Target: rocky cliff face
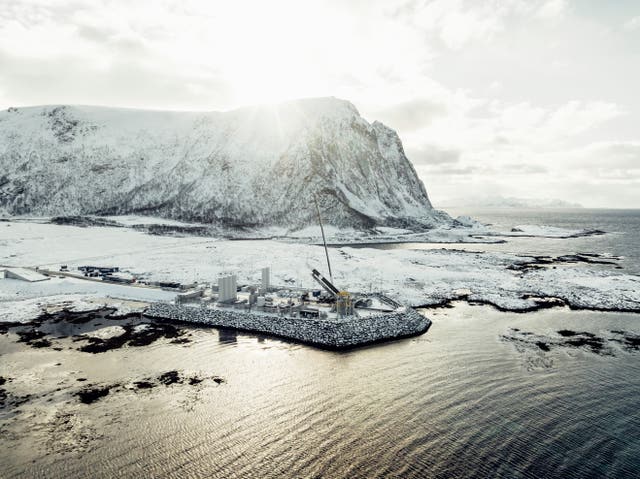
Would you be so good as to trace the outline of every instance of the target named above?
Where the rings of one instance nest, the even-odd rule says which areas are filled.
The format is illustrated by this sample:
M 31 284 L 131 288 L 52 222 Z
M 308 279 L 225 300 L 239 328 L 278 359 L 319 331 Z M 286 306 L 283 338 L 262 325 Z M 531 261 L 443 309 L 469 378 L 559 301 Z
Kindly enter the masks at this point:
M 278 225 L 295 227 L 317 222 L 312 199 L 316 194 L 327 223 L 343 227 L 401 226 L 422 229 L 449 221 L 449 216 L 433 209 L 425 189 L 405 155 L 398 134 L 379 122 L 368 124 L 350 103 L 332 97 L 294 101 L 271 107 L 246 108 L 223 113 L 167 112 L 74 106 L 51 106 L 10 109 L 0 113 L 0 211 L 13 215 L 145 214 L 234 226 L 259 226 Z

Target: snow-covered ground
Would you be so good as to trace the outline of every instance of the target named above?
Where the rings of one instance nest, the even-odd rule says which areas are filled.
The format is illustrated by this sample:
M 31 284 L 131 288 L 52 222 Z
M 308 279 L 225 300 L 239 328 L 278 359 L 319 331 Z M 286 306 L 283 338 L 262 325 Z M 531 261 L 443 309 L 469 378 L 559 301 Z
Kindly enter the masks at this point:
M 604 233 L 596 230 L 569 229 L 543 225 L 520 225 L 508 231 L 500 231 L 466 216 L 460 216 L 451 224 L 442 224 L 431 229 L 417 232 L 407 229 L 387 227 L 378 227 L 368 230 L 360 230 L 352 228 L 340 228 L 330 225 L 324 226 L 326 240 L 331 244 L 366 244 L 400 242 L 457 243 L 499 243 L 510 237 L 572 238 Z M 269 226 L 257 228 L 245 228 L 237 230 L 199 223 L 183 222 L 154 216 L 122 215 L 100 217 L 88 215 L 80 218 L 86 218 L 88 222 L 94 221 L 98 223 L 107 221 L 115 226 L 138 229 L 144 232 L 154 227 L 167 227 L 162 236 L 186 236 L 193 235 L 195 230 L 205 230 L 199 236 L 230 239 L 273 239 L 286 242 L 315 244 L 323 240 L 318 226 L 309 226 L 299 229 L 292 229 L 276 226 Z M 17 223 L 29 223 L 50 224 L 51 217 L 22 217 L 6 217 L 5 220 Z M 158 230 L 154 229 L 152 234 L 158 234 Z
M 125 226 L 148 225 L 186 226 L 200 226 L 202 224 L 185 222 L 152 216 L 126 215 L 119 215 L 115 216 L 109 216 L 103 217 L 109 220 Z
M 540 225 L 520 225 L 513 227 L 509 232 L 489 233 L 507 237 L 519 237 L 517 236 L 528 237 L 555 238 L 569 238 L 581 236 L 587 236 L 597 234 L 603 234 L 603 232 L 596 230 L 567 229 L 563 228 Z
M 14 279 L 0 279 L 0 322 L 26 322 L 35 318 L 46 312 L 51 313 L 62 310 L 77 312 L 97 310 L 107 307 L 116 309 L 113 316 L 120 316 L 142 311 L 150 301 L 170 301 L 175 297 L 175 293 L 163 290 L 97 282 L 71 278 L 60 278 L 54 277 L 48 281 L 32 283 Z
M 149 303 L 104 297 L 100 295 L 74 294 L 63 294 L 30 297 L 18 296 L 18 298 L 9 298 L 5 295 L 0 296 L 0 323 L 9 322 L 24 323 L 32 320 L 44 313 L 55 313 L 63 310 L 76 313 L 100 310 L 106 308 L 112 308 L 116 310 L 111 315 L 117 317 L 144 311 Z M 0 285 L 0 294 L 5 293 L 1 290 L 6 284 L 4 280 Z
M 535 258 L 504 253 L 484 253 L 454 250 L 393 250 L 342 247 L 330 249 L 334 280 L 338 287 L 354 291 L 382 291 L 402 301 L 415 305 L 427 305 L 462 297 L 493 304 L 504 309 L 524 310 L 535 306 L 535 297 L 560 297 L 574 307 L 603 309 L 640 310 L 640 277 L 589 265 L 560 263 L 539 269 L 521 269 L 522 265 L 531 262 Z M 236 273 L 240 284 L 260 281 L 260 267 L 271 266 L 273 284 L 318 288 L 309 273 L 313 267 L 326 272 L 324 250 L 319 246 L 270 240 L 232 241 L 198 237 L 169 237 L 149 235 L 126 228 L 83 228 L 46 224 L 9 222 L 0 225 L 0 264 L 12 266 L 39 266 L 55 270 L 64 263 L 72 270 L 81 265 L 115 266 L 149 281 L 167 280 L 191 283 L 195 281 L 216 283 L 221 274 Z M 89 295 L 93 297 L 112 297 L 148 301 L 173 299 L 174 293 L 154 289 L 99 283 L 70 278 L 54 278 L 43 283 L 26 283 L 15 280 L 0 280 L 0 301 L 13 303 L 3 305 L 3 310 L 17 309 L 16 300 L 31 300 L 54 295 Z

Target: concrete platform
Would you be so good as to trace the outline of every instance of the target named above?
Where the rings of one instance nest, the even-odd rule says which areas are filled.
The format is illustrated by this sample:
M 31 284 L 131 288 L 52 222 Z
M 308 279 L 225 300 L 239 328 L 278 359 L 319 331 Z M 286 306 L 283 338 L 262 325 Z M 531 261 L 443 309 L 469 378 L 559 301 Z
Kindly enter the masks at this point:
M 49 280 L 50 278 L 35 271 L 29 269 L 23 268 L 5 268 L 0 268 L 0 273 L 2 273 L 4 278 L 16 279 L 29 282 L 35 282 Z

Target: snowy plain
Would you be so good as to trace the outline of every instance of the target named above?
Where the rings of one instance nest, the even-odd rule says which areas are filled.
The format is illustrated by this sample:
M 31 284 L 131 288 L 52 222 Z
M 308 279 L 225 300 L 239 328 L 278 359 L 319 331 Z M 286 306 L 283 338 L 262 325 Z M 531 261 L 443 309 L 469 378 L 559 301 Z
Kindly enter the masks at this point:
M 408 250 L 384 250 L 371 247 L 343 247 L 330 249 L 334 281 L 338 287 L 353 291 L 380 291 L 408 304 L 416 306 L 435 305 L 458 299 L 487 303 L 506 310 L 523 311 L 534 309 L 540 298 L 558 298 L 573 308 L 633 311 L 640 311 L 640 277 L 592 265 L 560 262 L 539 266 L 535 257 L 508 253 L 461 251 L 454 249 Z M 0 266 L 38 267 L 56 271 L 64 263 L 71 271 L 82 265 L 117 266 L 142 280 L 216 283 L 220 275 L 237 274 L 239 283 L 259 283 L 261 267 L 270 266 L 275 285 L 317 288 L 309 272 L 314 268 L 326 272 L 324 252 L 320 246 L 303 242 L 264 240 L 243 241 L 193 236 L 184 237 L 151 235 L 128 228 L 63 226 L 39 222 L 5 221 L 0 224 Z M 100 283 L 70 278 L 53 278 L 40 284 L 0 279 L 0 317 L 4 321 L 25 320 L 44 303 L 45 297 L 75 301 L 107 297 L 146 301 L 172 300 L 174 293 L 161 290 Z M 550 233 L 539 228 L 537 233 Z

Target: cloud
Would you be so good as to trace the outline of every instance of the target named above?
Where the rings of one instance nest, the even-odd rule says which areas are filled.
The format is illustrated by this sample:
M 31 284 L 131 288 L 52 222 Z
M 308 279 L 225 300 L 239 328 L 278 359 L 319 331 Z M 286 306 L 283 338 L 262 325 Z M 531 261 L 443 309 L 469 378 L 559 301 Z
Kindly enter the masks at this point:
M 410 131 L 428 126 L 435 118 L 446 114 L 446 106 L 442 103 L 427 99 L 424 98 L 401 102 L 379 111 L 375 112 L 376 117 L 393 128 L 400 129 L 404 131 Z
M 477 180 L 484 180 L 484 176 L 499 177 L 518 177 L 527 178 L 531 175 L 542 175 L 549 172 L 548 168 L 542 165 L 529 163 L 510 163 L 498 165 L 488 164 L 479 158 L 471 158 L 464 161 L 453 164 L 449 163 L 424 163 L 422 168 L 432 176 L 437 175 L 447 176 L 452 175 L 469 175 L 473 174 Z
M 608 121 L 624 114 L 624 110 L 614 103 L 599 101 L 586 102 L 576 101 L 569 101 L 554 111 L 549 113 L 542 127 L 553 135 L 574 135 L 585 132 L 597 125 Z
M 397 6 L 394 12 L 395 17 L 420 30 L 431 41 L 437 40 L 449 49 L 457 51 L 475 42 L 490 42 L 508 30 L 510 23 L 520 18 L 545 20 L 556 20 L 562 17 L 568 9 L 568 2 L 564 0 L 487 0 L 483 1 L 471 0 L 409 0 Z
M 486 171 L 481 167 L 468 165 L 464 166 L 436 165 L 432 167 L 425 168 L 428 177 L 432 178 L 435 176 L 442 176 L 448 178 L 456 176 L 464 176 L 468 177 L 473 175 L 475 176 Z
M 595 167 L 602 169 L 623 170 L 627 171 L 629 177 L 635 176 L 640 180 L 640 141 L 635 142 L 599 142 L 590 144 L 584 147 L 563 153 L 567 157 L 569 157 L 573 167 L 588 170 Z
M 514 163 L 510 163 L 503 166 L 503 170 L 505 174 L 527 175 L 536 174 L 544 174 L 548 172 L 548 168 L 544 166 L 536 164 Z
M 428 38 L 437 39 L 450 49 L 459 50 L 473 40 L 486 40 L 503 30 L 503 15 L 505 10 L 500 8 L 494 9 L 492 5 L 466 2 L 454 0 L 440 0 L 426 1 L 411 1 L 402 6 L 397 13 L 398 17 L 422 31 Z
M 113 105 L 142 108 L 157 104 L 157 98 L 164 96 L 168 97 L 161 106 L 166 109 L 193 109 L 194 104 L 208 105 L 217 101 L 223 102 L 229 94 L 226 83 L 214 72 L 197 76 L 176 71 L 166 71 L 159 75 L 152 65 L 134 61 L 125 57 L 110 59 L 107 68 L 101 68 L 99 64 L 93 65 L 85 63 L 82 59 L 65 59 L 63 70 L 58 59 L 46 61 L 14 57 L 0 51 L 0 70 L 10 69 L 13 75 L 0 77 L 0 91 L 11 93 L 11 103 L 6 106 L 18 106 L 31 103 L 41 104 L 62 103 Z M 62 92 L 59 87 L 61 82 L 66 86 Z M 150 77 L 155 76 L 154 80 L 150 82 Z
M 536 13 L 537 16 L 546 19 L 556 19 L 564 15 L 568 8 L 568 2 L 565 0 L 547 0 L 539 7 Z
M 623 28 L 626 30 L 631 31 L 640 30 L 640 15 L 632 18 L 626 22 L 624 23 Z
M 407 149 L 408 158 L 412 161 L 413 164 L 428 165 L 436 165 L 457 163 L 460 158 L 460 151 L 453 149 L 442 148 L 435 145 L 426 144 L 418 148 Z

